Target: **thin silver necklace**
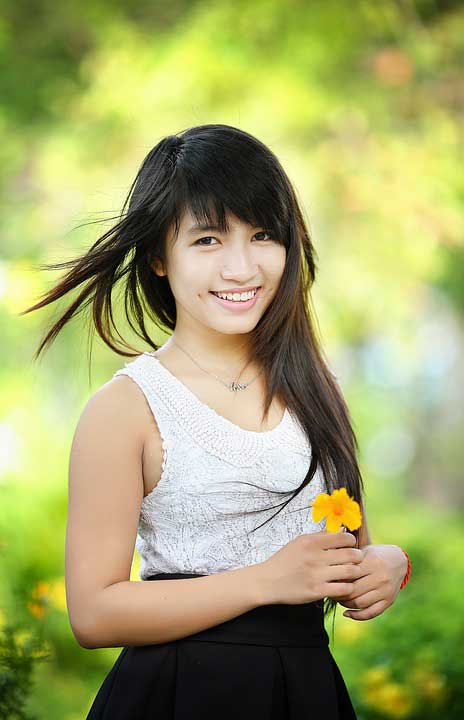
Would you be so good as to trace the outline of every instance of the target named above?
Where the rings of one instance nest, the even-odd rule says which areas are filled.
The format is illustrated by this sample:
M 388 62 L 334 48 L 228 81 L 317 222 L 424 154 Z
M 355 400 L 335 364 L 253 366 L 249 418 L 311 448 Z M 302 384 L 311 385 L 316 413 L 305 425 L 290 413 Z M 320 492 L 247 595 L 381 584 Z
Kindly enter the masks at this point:
M 186 354 L 190 357 L 190 358 L 200 369 L 214 377 L 230 391 L 235 392 L 246 389 L 252 382 L 257 379 L 262 372 L 262 369 L 249 383 L 239 383 L 234 380 L 229 383 L 224 382 L 223 380 L 213 373 L 200 366 L 192 356 L 185 350 L 171 337 L 171 341 L 180 349 Z

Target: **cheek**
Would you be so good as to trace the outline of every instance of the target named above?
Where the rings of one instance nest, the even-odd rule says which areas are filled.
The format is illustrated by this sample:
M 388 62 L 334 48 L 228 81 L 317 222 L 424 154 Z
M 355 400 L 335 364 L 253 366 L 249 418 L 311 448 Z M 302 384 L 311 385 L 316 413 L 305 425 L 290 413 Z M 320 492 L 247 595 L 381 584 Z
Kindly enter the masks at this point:
M 192 304 L 198 301 L 203 301 L 210 296 L 208 294 L 209 288 L 207 279 L 209 274 L 204 272 L 204 268 L 198 267 L 198 263 L 185 264 L 178 265 L 173 272 L 173 277 L 175 277 L 175 283 L 171 286 L 174 296 L 179 303 L 186 307 L 192 307 Z
M 176 293 L 181 296 L 190 295 L 194 292 L 199 285 L 199 278 L 201 277 L 198 266 L 194 261 L 189 262 L 184 258 L 180 259 L 176 258 L 175 262 L 172 263 L 171 268 L 171 276 L 173 279 Z
M 269 277 L 278 282 L 282 276 L 285 268 L 286 260 L 286 251 L 285 246 L 280 246 L 275 247 L 266 262 L 264 266 Z

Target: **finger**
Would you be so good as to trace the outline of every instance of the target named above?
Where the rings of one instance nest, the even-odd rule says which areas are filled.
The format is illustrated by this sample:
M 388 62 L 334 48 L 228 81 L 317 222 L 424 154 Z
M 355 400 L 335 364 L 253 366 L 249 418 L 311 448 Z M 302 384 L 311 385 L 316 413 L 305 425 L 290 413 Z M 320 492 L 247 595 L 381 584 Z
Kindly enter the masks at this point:
M 353 600 L 369 593 L 377 591 L 379 586 L 378 582 L 376 582 L 375 576 L 371 573 L 367 573 L 369 574 L 362 575 L 361 574 L 359 578 L 352 580 L 353 586 L 352 590 L 348 597 L 351 600 Z M 357 567 L 360 568 L 359 564 Z
M 364 553 L 360 550 L 353 547 L 347 548 L 329 548 L 325 550 L 328 564 L 333 565 L 349 563 L 362 564 L 365 558 Z
M 354 610 L 344 612 L 343 615 L 352 619 L 357 620 L 368 620 L 373 618 L 381 614 L 385 610 L 388 605 L 384 600 L 380 600 L 367 608 L 363 609 L 358 612 L 352 611 Z
M 353 593 L 349 596 L 345 596 L 343 604 L 348 609 L 352 609 L 356 611 L 363 610 L 377 602 L 386 599 L 381 592 L 377 591 L 371 591 L 365 594 L 357 595 Z
M 324 549 L 334 548 L 338 548 L 355 547 L 357 542 L 355 536 L 351 533 L 347 531 L 342 531 L 340 530 L 335 533 L 331 533 L 327 532 L 324 538 Z
M 364 594 L 357 594 L 354 592 L 337 599 L 338 603 L 344 606 L 348 610 L 353 610 L 357 611 L 365 609 L 376 602 L 387 599 L 378 591 L 374 590 Z

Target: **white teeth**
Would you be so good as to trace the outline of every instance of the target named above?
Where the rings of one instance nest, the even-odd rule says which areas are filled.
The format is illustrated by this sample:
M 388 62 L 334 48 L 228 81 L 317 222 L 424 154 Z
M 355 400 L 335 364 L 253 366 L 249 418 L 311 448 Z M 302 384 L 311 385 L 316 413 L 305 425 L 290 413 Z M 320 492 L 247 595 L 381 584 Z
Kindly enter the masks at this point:
M 223 299 L 231 300 L 236 301 L 245 301 L 250 299 L 257 293 L 257 289 L 247 292 L 241 293 L 212 293 Z

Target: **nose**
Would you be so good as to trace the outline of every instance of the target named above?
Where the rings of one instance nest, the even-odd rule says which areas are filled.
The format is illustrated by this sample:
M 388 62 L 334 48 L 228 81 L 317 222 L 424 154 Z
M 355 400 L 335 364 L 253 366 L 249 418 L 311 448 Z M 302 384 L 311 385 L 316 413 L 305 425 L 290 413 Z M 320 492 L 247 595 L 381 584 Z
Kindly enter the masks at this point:
M 252 254 L 249 249 L 236 245 L 233 247 L 229 248 L 227 255 L 223 256 L 223 265 L 221 271 L 222 278 L 227 281 L 236 280 L 241 284 L 253 284 L 252 280 L 258 276 L 259 272 L 259 267 L 253 259 Z

